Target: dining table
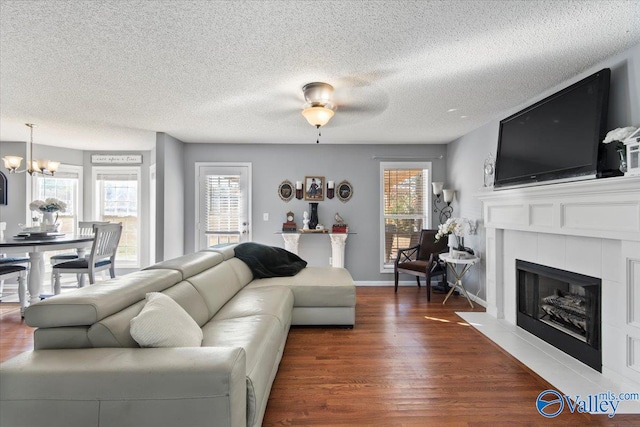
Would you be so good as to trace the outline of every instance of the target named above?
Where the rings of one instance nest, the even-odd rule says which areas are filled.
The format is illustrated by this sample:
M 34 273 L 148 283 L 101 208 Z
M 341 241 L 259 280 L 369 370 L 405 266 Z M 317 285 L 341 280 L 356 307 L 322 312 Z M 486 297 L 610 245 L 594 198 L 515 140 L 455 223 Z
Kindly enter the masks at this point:
M 38 301 L 43 293 L 43 281 L 45 270 L 44 253 L 50 251 L 68 250 L 75 249 L 80 257 L 84 257 L 87 249 L 91 247 L 95 237 L 84 235 L 84 236 L 69 234 L 56 234 L 46 236 L 38 235 L 34 235 L 6 237 L 0 240 L 0 254 L 21 254 L 28 253 L 30 261 L 30 266 L 27 277 L 28 304 L 31 304 Z M 27 301 L 20 301 L 22 310 L 26 307 Z

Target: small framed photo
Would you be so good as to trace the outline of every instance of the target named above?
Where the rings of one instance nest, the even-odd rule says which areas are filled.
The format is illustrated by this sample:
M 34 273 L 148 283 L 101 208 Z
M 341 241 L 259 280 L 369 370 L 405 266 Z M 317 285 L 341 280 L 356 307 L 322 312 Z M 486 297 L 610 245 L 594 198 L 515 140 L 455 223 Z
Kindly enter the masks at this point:
M 291 181 L 285 180 L 279 185 L 278 190 L 278 194 L 281 199 L 286 202 L 288 202 L 293 198 L 294 194 L 294 187 Z
M 325 181 L 324 177 L 316 176 L 305 176 L 305 200 L 316 201 L 320 201 L 324 200 L 324 185 Z
M 353 190 L 352 186 L 347 180 L 340 182 L 337 187 L 337 198 L 341 201 L 346 203 L 349 199 L 350 200 L 353 194 Z

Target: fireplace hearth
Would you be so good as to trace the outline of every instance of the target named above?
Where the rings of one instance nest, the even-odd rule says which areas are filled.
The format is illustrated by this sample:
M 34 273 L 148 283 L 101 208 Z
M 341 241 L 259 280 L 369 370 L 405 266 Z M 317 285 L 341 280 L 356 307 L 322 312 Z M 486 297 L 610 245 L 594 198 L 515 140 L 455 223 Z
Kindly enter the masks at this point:
M 516 259 L 517 283 L 517 325 L 598 371 L 602 372 L 601 331 L 601 280 L 597 278 Z

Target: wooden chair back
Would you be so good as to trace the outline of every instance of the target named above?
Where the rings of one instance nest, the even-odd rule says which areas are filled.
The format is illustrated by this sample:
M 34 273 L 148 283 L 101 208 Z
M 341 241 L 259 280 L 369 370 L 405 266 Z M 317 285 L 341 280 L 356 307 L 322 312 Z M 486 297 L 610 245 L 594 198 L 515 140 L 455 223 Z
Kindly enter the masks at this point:
M 95 233 L 94 241 L 89 258 L 89 265 L 92 266 L 97 262 L 103 259 L 110 259 L 112 264 L 114 263 L 117 250 L 122 231 L 122 223 L 109 223 L 105 224 L 97 224 L 93 226 Z
M 431 254 L 437 254 L 445 251 L 447 247 L 448 241 L 447 237 L 441 238 L 437 243 L 435 240 L 435 235 L 437 234 L 437 230 L 431 229 L 423 229 L 421 233 L 419 246 L 420 245 L 419 251 L 417 257 L 418 260 L 429 260 Z
M 81 236 L 90 236 L 94 235 L 94 225 L 100 225 L 109 224 L 109 221 L 78 221 L 78 230 L 77 234 Z

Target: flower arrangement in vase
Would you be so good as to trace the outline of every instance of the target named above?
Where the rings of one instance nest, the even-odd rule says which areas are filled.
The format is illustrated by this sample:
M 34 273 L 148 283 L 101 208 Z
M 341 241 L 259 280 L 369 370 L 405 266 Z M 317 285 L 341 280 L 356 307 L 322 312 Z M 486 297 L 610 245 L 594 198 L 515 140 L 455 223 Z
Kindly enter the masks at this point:
M 464 246 L 465 225 L 472 227 L 470 220 L 463 218 L 449 218 L 446 222 L 438 226 L 438 231 L 435 236 L 435 241 L 437 242 L 442 238 L 449 235 L 449 246 L 451 255 L 459 258 L 467 255 L 468 251 Z
M 31 211 L 39 212 L 43 214 L 43 219 L 41 227 L 42 231 L 57 231 L 59 224 L 57 223 L 58 217 L 58 212 L 65 212 L 67 207 L 66 203 L 56 198 L 48 198 L 43 201 L 39 200 L 32 201 L 29 206 Z

